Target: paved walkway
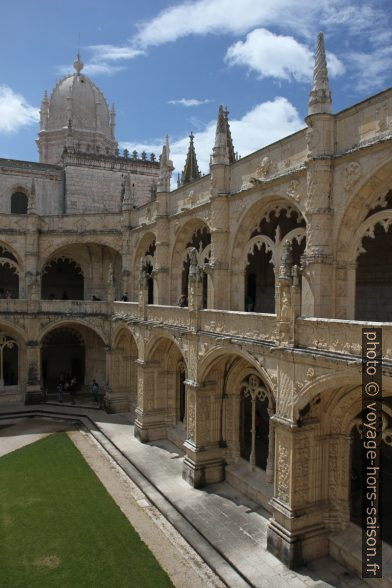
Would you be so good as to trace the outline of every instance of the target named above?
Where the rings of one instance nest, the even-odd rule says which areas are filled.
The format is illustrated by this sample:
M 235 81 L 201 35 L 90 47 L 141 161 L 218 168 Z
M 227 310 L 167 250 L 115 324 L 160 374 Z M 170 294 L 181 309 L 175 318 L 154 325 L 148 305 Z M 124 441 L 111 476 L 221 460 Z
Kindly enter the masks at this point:
M 40 405 L 32 406 L 13 405 L 1 408 L 0 418 L 7 418 L 11 413 L 32 412 L 81 421 L 142 490 L 148 498 L 169 520 L 227 585 L 236 588 L 242 586 L 273 587 L 336 586 L 365 586 L 363 581 L 353 576 L 331 558 L 323 558 L 296 572 L 290 571 L 276 558 L 266 550 L 266 533 L 269 513 L 225 482 L 209 486 L 202 490 L 195 490 L 182 479 L 182 456 L 177 448 L 167 440 L 142 445 L 133 437 L 133 427 L 128 414 L 110 415 L 98 410 L 67 406 Z

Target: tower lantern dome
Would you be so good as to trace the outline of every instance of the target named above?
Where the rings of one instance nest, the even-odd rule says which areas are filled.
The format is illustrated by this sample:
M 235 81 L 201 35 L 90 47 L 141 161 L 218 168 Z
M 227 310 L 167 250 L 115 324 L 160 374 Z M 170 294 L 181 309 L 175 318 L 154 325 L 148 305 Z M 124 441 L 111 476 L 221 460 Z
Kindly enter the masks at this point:
M 65 147 L 69 149 L 71 144 L 79 151 L 106 154 L 115 154 L 117 146 L 114 134 L 114 126 L 106 100 L 101 91 L 83 72 L 84 65 L 78 52 L 73 65 L 76 72 L 58 81 L 50 96 L 41 106 L 41 113 L 45 109 L 45 116 L 41 116 L 41 128 L 37 141 L 41 163 L 48 163 L 59 164 Z

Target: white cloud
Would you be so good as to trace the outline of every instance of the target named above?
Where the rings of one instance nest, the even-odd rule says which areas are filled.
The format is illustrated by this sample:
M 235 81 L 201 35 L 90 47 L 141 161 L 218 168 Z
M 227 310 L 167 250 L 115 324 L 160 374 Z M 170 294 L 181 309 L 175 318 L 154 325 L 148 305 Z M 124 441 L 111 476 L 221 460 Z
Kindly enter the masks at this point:
M 211 102 L 211 100 L 209 99 L 203 99 L 201 100 L 192 98 L 190 99 L 183 98 L 181 99 L 177 99 L 168 101 L 168 104 L 177 105 L 182 105 L 186 107 L 198 106 L 201 105 L 206 104 Z
M 140 55 L 144 52 L 140 49 L 138 49 L 128 46 L 116 46 L 108 44 L 107 45 L 103 44 L 104 45 L 92 45 L 87 48 L 88 50 L 93 52 L 92 61 L 97 62 L 103 62 L 124 60 L 128 60 Z
M 117 64 L 116 62 L 126 61 L 144 53 L 143 49 L 138 49 L 128 46 L 117 46 L 109 45 L 94 45 L 86 47 L 87 51 L 92 53 L 91 58 L 84 63 L 83 73 L 90 75 L 111 75 L 124 70 L 127 66 Z M 73 65 L 70 64 L 66 65 L 61 65 L 57 67 L 57 71 L 62 75 L 68 75 L 74 73 Z
M 39 108 L 34 107 L 27 103 L 25 99 L 22 95 L 15 93 L 12 89 L 4 85 L 0 87 L 0 132 L 7 133 L 17 132 L 22 127 L 35 123 L 39 121 Z
M 199 0 L 192 2 L 186 1 L 161 11 L 157 16 L 139 25 L 135 41 L 143 47 L 161 44 L 191 35 L 199 35 L 211 33 L 220 34 L 243 34 L 258 26 L 268 27 L 273 26 L 284 27 L 301 35 L 313 37 L 320 26 L 333 27 L 337 24 L 342 24 L 355 33 L 361 32 L 375 22 L 377 11 L 368 5 L 359 5 L 348 0 L 286 0 L 242 0 L 238 2 L 231 0 Z
M 248 34 L 245 41 L 239 41 L 230 46 L 226 54 L 225 60 L 230 65 L 243 65 L 257 72 L 260 78 L 271 77 L 287 80 L 293 79 L 299 82 L 307 81 L 311 78 L 314 61 L 313 52 L 305 45 L 301 44 L 290 36 L 277 35 L 265 29 L 256 29 Z M 344 72 L 344 66 L 335 55 L 331 54 L 328 56 L 329 72 L 332 76 L 338 75 Z
M 304 123 L 300 118 L 296 109 L 286 98 L 277 97 L 272 101 L 265 102 L 257 105 L 240 119 L 230 121 L 230 125 L 235 148 L 241 156 L 245 156 L 262 147 L 280 139 L 304 127 Z M 203 173 L 208 173 L 210 156 L 214 144 L 216 121 L 211 121 L 200 131 L 195 133 L 195 145 L 199 166 Z M 183 169 L 190 140 L 186 135 L 171 142 L 171 155 L 175 168 L 174 179 Z M 153 152 L 158 156 L 162 149 L 162 141 L 158 140 L 148 143 L 138 143 L 120 142 L 121 148 L 126 148 L 131 153 L 135 148 L 140 154 L 143 150 L 148 153 Z
M 370 53 L 358 52 L 349 54 L 349 58 L 355 71 L 356 86 L 357 90 L 366 92 L 375 91 L 383 89 L 390 78 L 390 72 L 392 68 L 392 47 L 390 46 L 379 48 Z

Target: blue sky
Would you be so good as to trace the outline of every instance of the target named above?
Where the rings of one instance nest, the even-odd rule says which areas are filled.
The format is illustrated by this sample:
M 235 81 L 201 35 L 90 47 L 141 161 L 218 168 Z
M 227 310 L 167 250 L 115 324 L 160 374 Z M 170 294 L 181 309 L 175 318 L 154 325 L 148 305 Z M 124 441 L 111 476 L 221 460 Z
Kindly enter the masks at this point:
M 37 160 L 36 140 L 38 111 L 44 89 L 51 91 L 57 79 L 72 71 L 72 61 L 77 50 L 79 33 L 84 70 L 103 92 L 108 102 L 114 102 L 117 110 L 117 138 L 122 148 L 160 152 L 164 134 L 169 133 L 176 174 L 183 168 L 190 130 L 195 134 L 195 144 L 201 168 L 206 173 L 213 143 L 215 118 L 220 103 L 229 107 L 234 146 L 242 156 L 295 131 L 303 126 L 311 80 L 312 56 L 318 30 L 324 30 L 328 56 L 334 113 L 392 85 L 391 1 L 327 0 L 197 0 L 190 2 L 158 0 L 142 3 L 138 1 L 67 0 L 16 0 L 3 5 L 0 29 L 0 43 L 2 59 L 0 82 L 0 156 L 18 159 Z

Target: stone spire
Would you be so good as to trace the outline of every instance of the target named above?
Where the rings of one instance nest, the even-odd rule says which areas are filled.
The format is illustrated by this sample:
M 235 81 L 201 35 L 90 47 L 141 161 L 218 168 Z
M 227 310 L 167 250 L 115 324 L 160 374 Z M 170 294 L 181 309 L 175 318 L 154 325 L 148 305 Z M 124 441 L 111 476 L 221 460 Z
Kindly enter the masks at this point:
M 318 35 L 315 56 L 315 62 L 313 76 L 313 85 L 309 96 L 308 109 L 308 115 L 319 114 L 329 114 L 331 111 L 331 102 L 332 104 L 331 92 L 329 86 L 328 73 L 324 41 L 324 36 L 321 31 Z
M 229 112 L 227 108 L 227 106 L 224 111 L 225 122 L 226 124 L 227 144 L 227 148 L 229 160 L 229 163 L 234 163 L 235 159 L 236 159 L 235 154 L 230 127 L 229 122 L 229 117 L 228 119 Z
M 200 172 L 198 167 L 196 154 L 194 146 L 194 136 L 192 132 L 189 134 L 190 142 L 185 165 L 184 169 L 181 175 L 181 179 L 180 186 L 198 179 L 200 176 Z
M 170 192 L 170 182 L 173 169 L 174 169 L 172 161 L 170 159 L 170 153 L 169 138 L 166 134 L 165 144 L 164 142 L 160 159 L 160 172 L 159 179 L 157 187 L 157 192 Z
M 235 157 L 234 150 L 228 118 L 228 110 L 221 105 L 219 108 L 216 128 L 215 143 L 212 155 L 211 164 L 223 164 L 227 165 L 235 161 Z

